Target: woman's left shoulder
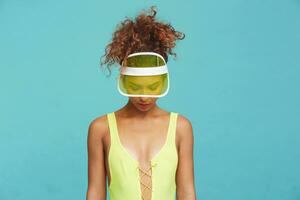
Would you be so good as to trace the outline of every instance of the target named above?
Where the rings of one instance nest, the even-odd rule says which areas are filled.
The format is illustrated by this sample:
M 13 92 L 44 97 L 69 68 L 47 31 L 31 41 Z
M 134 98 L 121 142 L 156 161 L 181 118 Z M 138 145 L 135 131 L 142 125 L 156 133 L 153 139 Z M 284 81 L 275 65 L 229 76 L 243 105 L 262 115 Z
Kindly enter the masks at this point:
M 185 116 L 179 113 L 177 113 L 176 134 L 176 140 L 183 144 L 191 144 L 193 141 L 194 136 L 192 124 L 190 120 Z
M 180 113 L 176 112 L 175 112 L 177 115 L 177 131 L 182 132 L 190 131 L 189 132 L 192 130 L 192 124 L 190 120 L 185 116 Z

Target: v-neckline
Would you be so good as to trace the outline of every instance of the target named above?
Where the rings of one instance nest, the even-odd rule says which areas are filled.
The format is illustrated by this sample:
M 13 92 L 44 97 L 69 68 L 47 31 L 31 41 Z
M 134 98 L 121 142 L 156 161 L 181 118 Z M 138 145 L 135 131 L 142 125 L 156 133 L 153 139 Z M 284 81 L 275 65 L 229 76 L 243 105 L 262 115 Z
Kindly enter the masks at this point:
M 119 135 L 118 123 L 115 114 L 115 112 L 112 112 L 112 113 L 114 120 L 116 133 L 115 134 L 117 138 L 118 142 L 119 145 L 125 154 L 138 166 L 140 165 L 139 161 L 132 156 L 122 143 L 120 138 Z M 172 112 L 170 112 L 169 117 L 169 121 L 168 125 L 167 134 L 163 145 L 160 149 L 149 161 L 152 163 L 156 160 L 166 147 L 169 140 L 169 137 L 171 129 L 171 124 Z

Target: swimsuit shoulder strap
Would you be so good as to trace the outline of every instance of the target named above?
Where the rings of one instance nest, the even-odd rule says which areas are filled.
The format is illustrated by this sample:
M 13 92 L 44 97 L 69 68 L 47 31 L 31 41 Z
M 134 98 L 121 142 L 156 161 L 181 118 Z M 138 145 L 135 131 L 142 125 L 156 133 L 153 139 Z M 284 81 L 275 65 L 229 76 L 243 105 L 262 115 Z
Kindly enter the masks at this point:
M 109 128 L 111 143 L 111 145 L 115 144 L 117 140 L 117 128 L 116 121 L 114 116 L 114 112 L 111 112 L 107 114 L 107 116 Z
M 168 145 L 173 145 L 175 141 L 176 129 L 177 125 L 177 121 L 178 113 L 174 112 L 171 112 L 170 121 L 170 125 L 169 129 L 170 127 L 169 134 L 170 134 L 169 137 L 169 142 L 170 144 Z

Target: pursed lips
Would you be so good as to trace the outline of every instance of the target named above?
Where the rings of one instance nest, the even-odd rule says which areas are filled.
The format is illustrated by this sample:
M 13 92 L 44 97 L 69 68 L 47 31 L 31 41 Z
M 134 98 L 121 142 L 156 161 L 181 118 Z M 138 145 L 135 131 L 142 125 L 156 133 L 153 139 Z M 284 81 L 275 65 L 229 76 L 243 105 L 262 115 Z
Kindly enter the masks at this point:
M 146 103 L 138 103 L 141 105 L 145 106 L 150 104 L 151 103 L 144 104 Z

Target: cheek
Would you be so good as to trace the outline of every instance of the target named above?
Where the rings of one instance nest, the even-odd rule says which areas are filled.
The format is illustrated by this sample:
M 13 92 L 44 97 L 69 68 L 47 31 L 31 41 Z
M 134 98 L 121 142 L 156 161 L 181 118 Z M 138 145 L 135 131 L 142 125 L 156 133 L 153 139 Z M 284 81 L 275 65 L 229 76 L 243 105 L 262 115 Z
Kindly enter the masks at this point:
M 153 98 L 151 102 L 154 103 L 157 101 L 157 98 Z
M 133 103 L 135 103 L 139 100 L 138 99 L 134 97 L 130 97 L 130 101 Z

